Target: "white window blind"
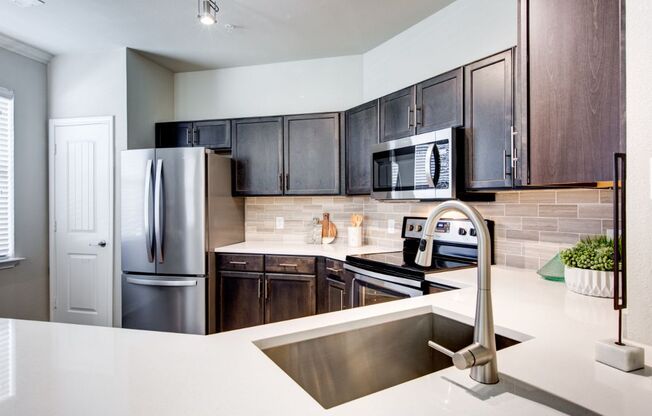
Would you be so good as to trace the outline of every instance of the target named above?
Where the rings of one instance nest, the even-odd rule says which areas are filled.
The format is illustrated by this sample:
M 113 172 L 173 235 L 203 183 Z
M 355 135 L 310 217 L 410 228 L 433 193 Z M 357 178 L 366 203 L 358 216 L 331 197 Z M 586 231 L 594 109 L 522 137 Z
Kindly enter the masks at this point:
M 13 210 L 13 152 L 14 130 L 14 100 L 13 93 L 7 89 L 0 88 L 0 259 L 5 258 L 13 257 L 14 253 Z

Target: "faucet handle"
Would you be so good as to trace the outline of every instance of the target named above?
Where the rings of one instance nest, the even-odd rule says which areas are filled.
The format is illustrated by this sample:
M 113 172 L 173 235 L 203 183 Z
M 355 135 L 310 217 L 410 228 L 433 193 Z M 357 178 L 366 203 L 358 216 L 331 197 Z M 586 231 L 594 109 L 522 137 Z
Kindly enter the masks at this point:
M 472 344 L 456 352 L 454 352 L 432 341 L 428 341 L 428 346 L 452 358 L 453 363 L 457 369 L 467 369 L 476 366 L 488 363 L 493 357 L 490 350 L 477 343 Z

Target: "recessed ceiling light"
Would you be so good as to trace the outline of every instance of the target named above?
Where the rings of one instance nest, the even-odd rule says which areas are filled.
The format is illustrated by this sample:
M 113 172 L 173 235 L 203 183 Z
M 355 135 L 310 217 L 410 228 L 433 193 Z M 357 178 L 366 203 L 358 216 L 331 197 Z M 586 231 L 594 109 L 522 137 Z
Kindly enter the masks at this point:
M 46 1 L 42 0 L 12 0 L 12 2 L 16 5 L 20 7 L 26 8 L 27 7 L 44 5 Z
M 219 8 L 214 0 L 198 0 L 198 17 L 201 23 L 205 25 L 212 25 L 216 23 L 217 19 L 217 15 Z

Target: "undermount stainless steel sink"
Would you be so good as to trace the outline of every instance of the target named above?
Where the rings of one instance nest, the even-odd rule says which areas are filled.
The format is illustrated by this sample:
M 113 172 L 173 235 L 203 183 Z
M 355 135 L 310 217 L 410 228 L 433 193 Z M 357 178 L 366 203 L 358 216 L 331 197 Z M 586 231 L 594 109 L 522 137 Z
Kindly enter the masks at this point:
M 263 343 L 258 345 L 265 354 L 318 402 L 327 409 L 451 366 L 451 358 L 429 347 L 427 343 L 430 339 L 454 352 L 473 342 L 473 327 L 455 320 L 429 312 L 406 318 L 284 344 L 267 347 Z M 517 344 L 516 340 L 496 335 L 497 350 Z

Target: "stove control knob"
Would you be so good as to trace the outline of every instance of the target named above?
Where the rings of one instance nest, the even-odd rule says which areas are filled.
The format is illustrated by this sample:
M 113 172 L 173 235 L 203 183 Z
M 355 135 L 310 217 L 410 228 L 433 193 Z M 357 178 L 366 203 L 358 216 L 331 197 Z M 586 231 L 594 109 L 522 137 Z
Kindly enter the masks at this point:
M 475 228 L 471 228 L 470 231 L 470 236 L 471 236 L 475 237 L 477 234 Z
M 418 225 L 417 228 L 417 232 L 421 232 L 423 228 L 421 225 Z
M 410 224 L 408 228 L 409 230 L 410 231 L 414 231 L 414 227 L 415 228 L 413 224 Z
M 463 236 L 467 234 L 467 233 L 466 229 L 462 228 L 458 229 L 458 234 Z

